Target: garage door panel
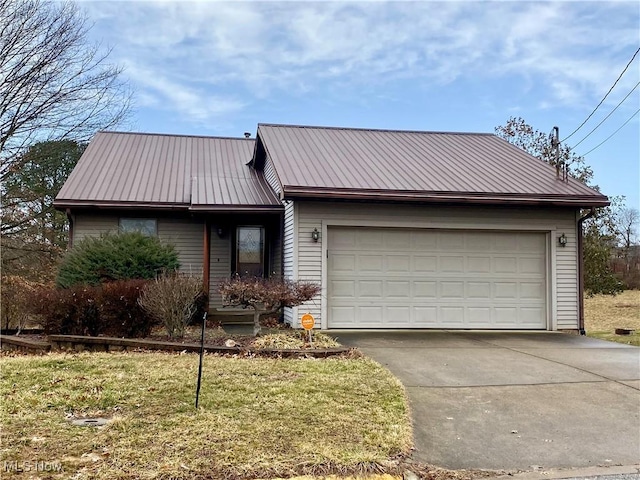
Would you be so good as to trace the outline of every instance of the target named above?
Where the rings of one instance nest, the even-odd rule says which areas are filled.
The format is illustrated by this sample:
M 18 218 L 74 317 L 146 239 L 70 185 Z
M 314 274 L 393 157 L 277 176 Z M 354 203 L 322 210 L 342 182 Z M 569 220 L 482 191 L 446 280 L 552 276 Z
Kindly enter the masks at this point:
M 434 281 L 413 281 L 412 284 L 412 289 L 414 301 L 418 301 L 422 299 L 427 300 L 431 300 L 437 298 L 437 290 L 438 282 Z
M 414 325 L 421 327 L 437 327 L 438 322 L 437 307 L 433 306 L 425 306 L 421 307 L 413 307 L 414 319 Z
M 521 282 L 520 285 L 520 293 L 519 298 L 522 300 L 537 300 L 544 296 L 544 292 L 546 285 L 542 282 Z
M 543 275 L 545 270 L 545 264 L 544 259 L 537 257 L 521 257 L 519 260 L 519 274 L 530 274 Z
M 356 264 L 360 272 L 368 272 L 383 273 L 383 257 L 378 254 L 370 255 L 366 255 L 362 254 L 357 256 L 357 260 Z
M 458 281 L 440 281 L 440 298 L 445 299 L 464 299 L 464 282 Z
M 427 256 L 419 254 L 413 255 L 413 271 L 416 273 L 432 273 L 437 272 L 438 265 L 438 261 L 437 256 L 433 255 Z
M 356 327 L 359 325 L 355 322 L 357 321 L 355 314 L 356 308 L 352 306 L 331 306 L 330 309 L 331 320 L 335 325 L 339 325 L 343 328 L 348 327 Z
M 467 272 L 472 273 L 491 274 L 491 256 L 467 256 Z
M 536 254 L 545 249 L 546 245 L 546 240 L 545 236 L 541 235 L 522 235 L 518 237 L 518 251 L 525 253 L 527 252 Z
M 330 284 L 329 287 L 332 297 L 336 299 L 344 299 L 352 301 L 356 298 L 355 280 L 330 280 Z
M 384 246 L 387 250 L 402 249 L 409 249 L 411 246 L 411 235 L 408 235 L 404 232 L 390 229 L 384 232 Z
M 513 251 L 518 251 L 518 238 L 512 235 L 497 235 L 492 238 L 494 249 L 496 252 Z
M 345 228 L 329 229 L 328 295 L 329 326 L 333 328 L 391 328 L 414 327 L 451 328 L 546 328 L 546 237 L 544 233 L 478 232 L 396 229 Z
M 411 321 L 411 307 L 407 306 L 388 306 L 385 310 L 385 322 L 386 322 L 392 325 L 398 324 L 399 327 Z
M 512 300 L 517 299 L 518 295 L 518 283 L 514 281 L 515 282 L 494 282 L 493 285 L 494 294 L 493 298 L 498 300 L 499 299 L 503 299 Z
M 439 231 L 441 232 L 434 231 L 434 234 L 438 236 L 438 250 L 445 252 L 450 252 L 465 249 L 465 241 L 464 237 L 457 232 L 451 231 Z
M 356 265 L 356 255 L 351 253 L 336 253 L 330 256 L 329 263 L 329 268 L 334 274 L 338 274 L 341 272 L 345 272 L 351 274 L 355 271 Z
M 440 271 L 443 273 L 464 273 L 464 256 L 450 256 L 440 256 Z
M 384 300 L 383 289 L 383 280 L 362 280 L 357 283 L 357 293 L 359 297 L 365 299 L 369 300 L 373 299 L 378 300 Z
M 406 301 L 411 298 L 411 282 L 404 280 L 390 280 L 385 282 L 385 290 L 386 298 L 393 299 L 400 299 Z
M 416 230 L 411 233 L 411 240 L 412 238 L 411 246 L 414 251 L 433 251 L 437 250 L 438 242 L 438 236 L 434 234 L 433 230 Z
M 384 315 L 384 306 L 364 306 L 359 308 L 359 315 L 362 320 L 366 320 L 367 322 L 381 325 L 383 323 Z
M 460 306 L 447 306 L 439 308 L 439 316 L 444 326 L 463 326 L 464 324 L 465 311 L 464 307 Z
M 514 306 L 508 307 L 494 307 L 494 317 L 496 326 L 508 327 L 513 326 L 517 323 L 518 315 L 518 308 Z
M 400 273 L 404 273 L 410 271 L 411 263 L 411 255 L 385 255 L 386 263 L 386 272 L 391 273 L 396 272 Z
M 493 273 L 500 274 L 518 274 L 518 261 L 517 257 L 513 256 L 495 256 L 493 264 L 494 264 Z
M 527 326 L 531 328 L 535 328 L 535 326 L 539 324 L 539 320 L 540 316 L 544 314 L 543 309 L 539 307 L 520 307 L 518 316 L 520 324 L 523 326 Z
M 489 300 L 492 298 L 491 289 L 491 283 L 486 281 L 484 282 L 467 282 L 466 298 L 472 299 L 476 299 Z
M 492 309 L 489 305 L 485 307 L 467 307 L 467 317 L 469 321 L 470 326 L 484 326 L 493 324 L 492 319 Z

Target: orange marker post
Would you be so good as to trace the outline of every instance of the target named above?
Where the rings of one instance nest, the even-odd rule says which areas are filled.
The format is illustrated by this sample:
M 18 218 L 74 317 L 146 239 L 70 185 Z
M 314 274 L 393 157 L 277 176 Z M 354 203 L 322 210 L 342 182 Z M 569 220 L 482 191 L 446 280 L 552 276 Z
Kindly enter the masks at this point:
M 315 323 L 315 319 L 314 318 L 310 313 L 307 313 L 301 316 L 301 324 L 304 329 L 308 332 L 310 345 L 313 346 L 312 340 L 312 336 L 311 331 L 314 327 Z

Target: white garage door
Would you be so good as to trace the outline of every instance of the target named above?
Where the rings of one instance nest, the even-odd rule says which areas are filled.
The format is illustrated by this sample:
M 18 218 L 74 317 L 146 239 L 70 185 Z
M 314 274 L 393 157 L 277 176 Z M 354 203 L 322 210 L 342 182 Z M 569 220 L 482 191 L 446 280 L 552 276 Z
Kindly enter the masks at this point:
M 383 228 L 328 228 L 328 328 L 450 328 L 505 329 L 545 329 L 547 324 L 546 291 L 546 237 L 544 233 Z

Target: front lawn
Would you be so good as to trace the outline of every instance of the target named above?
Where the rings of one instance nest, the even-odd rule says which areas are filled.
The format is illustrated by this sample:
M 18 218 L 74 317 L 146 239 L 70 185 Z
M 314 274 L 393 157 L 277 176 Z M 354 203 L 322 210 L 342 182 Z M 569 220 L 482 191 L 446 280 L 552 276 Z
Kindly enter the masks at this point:
M 198 356 L 150 353 L 94 354 L 54 354 L 38 357 L 21 356 L 0 358 L 2 377 L 0 382 L 3 470 L 11 470 L 12 466 L 33 466 L 36 461 L 54 471 L 61 467 L 64 471 L 51 473 L 54 477 L 111 479 L 138 478 L 263 478 L 298 474 L 353 473 L 370 471 L 410 451 L 412 439 L 406 396 L 400 383 L 379 364 L 364 358 L 299 359 L 241 358 L 206 356 L 199 412 L 193 409 Z M 70 417 L 108 417 L 113 421 L 104 427 L 80 427 L 69 424 Z
M 597 295 L 593 297 L 586 297 L 584 301 L 585 309 L 585 329 L 588 336 L 632 345 L 640 346 L 640 290 L 628 290 L 616 296 L 604 295 Z M 614 332 L 616 328 L 621 328 L 635 330 L 633 335 L 616 335 Z

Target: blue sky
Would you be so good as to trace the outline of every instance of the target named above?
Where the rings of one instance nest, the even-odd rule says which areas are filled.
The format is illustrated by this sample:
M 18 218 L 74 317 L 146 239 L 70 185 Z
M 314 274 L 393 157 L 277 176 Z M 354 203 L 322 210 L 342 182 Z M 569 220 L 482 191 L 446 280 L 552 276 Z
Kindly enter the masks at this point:
M 254 136 L 258 122 L 439 131 L 491 132 L 511 116 L 521 116 L 534 127 L 546 132 L 559 125 L 561 139 L 575 129 L 601 100 L 640 45 L 640 4 L 636 2 L 321 2 L 265 2 L 89 1 L 81 3 L 93 24 L 89 37 L 113 49 L 110 59 L 122 65 L 136 96 L 128 130 L 151 132 L 237 136 L 248 130 Z M 595 181 L 606 195 L 626 195 L 628 206 L 640 206 L 640 159 L 639 118 L 638 114 L 615 136 L 585 157 L 595 172 Z M 640 54 L 590 121 L 567 142 L 573 146 L 581 140 L 640 82 Z M 580 155 L 592 149 L 624 123 L 640 106 L 640 86 L 606 121 L 574 149 Z

